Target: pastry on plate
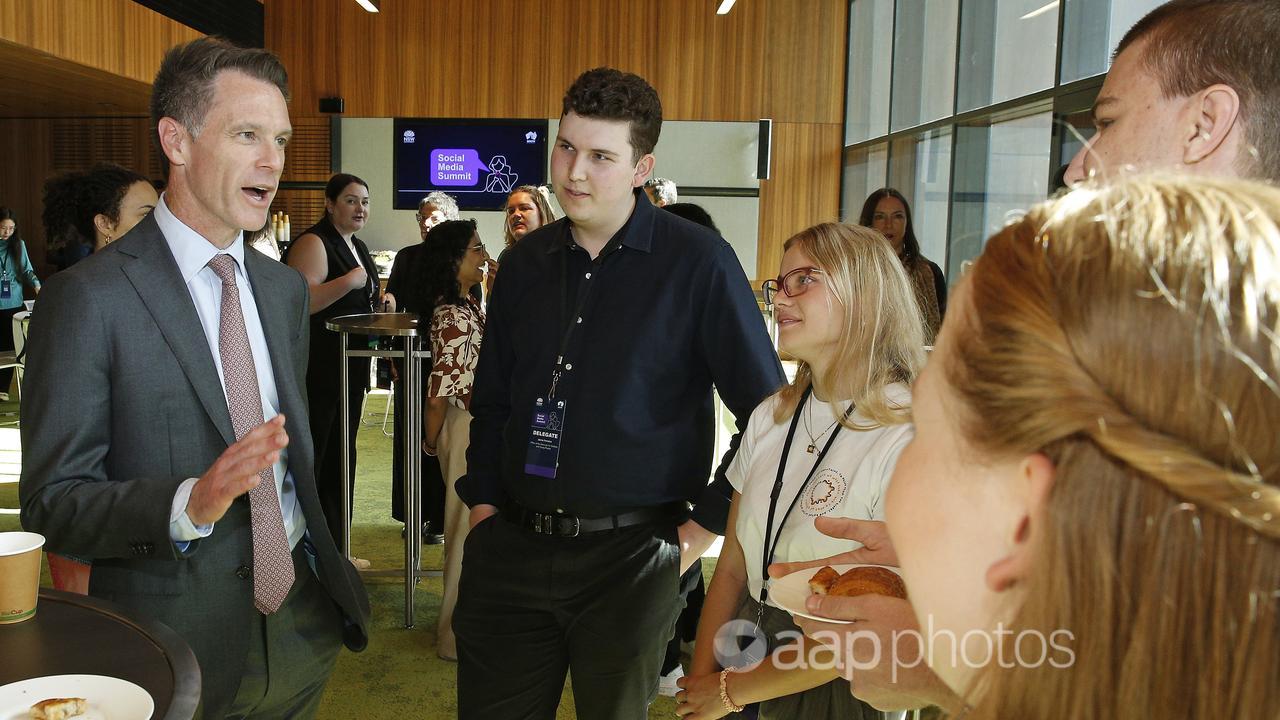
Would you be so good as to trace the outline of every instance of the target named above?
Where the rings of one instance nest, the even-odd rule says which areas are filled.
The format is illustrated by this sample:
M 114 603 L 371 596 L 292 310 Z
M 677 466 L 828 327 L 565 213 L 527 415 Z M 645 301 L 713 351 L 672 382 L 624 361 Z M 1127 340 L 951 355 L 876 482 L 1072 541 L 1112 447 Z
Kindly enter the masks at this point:
M 876 594 L 906 599 L 907 595 L 905 586 L 900 576 L 888 569 L 876 566 L 862 566 L 853 568 L 842 574 L 838 574 L 832 567 L 826 566 L 817 572 L 808 582 L 813 594 L 849 597 L 867 594 Z

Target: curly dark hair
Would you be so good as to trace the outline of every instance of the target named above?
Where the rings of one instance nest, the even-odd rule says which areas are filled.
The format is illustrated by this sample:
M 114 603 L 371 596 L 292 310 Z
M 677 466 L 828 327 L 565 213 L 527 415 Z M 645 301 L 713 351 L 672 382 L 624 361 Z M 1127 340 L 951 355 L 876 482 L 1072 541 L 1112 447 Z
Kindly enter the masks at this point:
M 649 83 L 637 75 L 606 67 L 599 67 L 585 72 L 578 77 L 566 92 L 562 105 L 562 117 L 572 111 L 579 116 L 619 121 L 628 121 L 630 125 L 630 143 L 633 149 L 633 162 L 652 152 L 659 138 L 662 121 L 662 109 L 658 94 Z
M 871 228 L 876 205 L 885 197 L 893 197 L 902 203 L 906 217 L 903 248 L 900 257 L 905 267 L 909 268 L 913 267 L 920 255 L 919 243 L 915 235 L 910 205 L 902 193 L 895 189 L 886 187 L 877 190 L 870 194 L 864 203 L 859 219 L 859 225 Z
M 147 178 L 136 172 L 111 163 L 99 163 L 88 171 L 72 172 L 49 179 L 44 186 L 42 219 L 48 244 L 51 250 L 60 251 L 79 243 L 93 248 L 96 240 L 95 216 L 102 213 L 113 222 L 119 222 L 121 204 L 130 187 L 139 182 L 150 182 Z
M 709 213 L 702 207 L 694 203 L 672 203 L 662 207 L 662 210 L 666 211 L 719 233 L 718 229 Z
M 474 219 L 446 221 L 432 228 L 424 241 L 424 251 L 417 256 L 409 274 L 412 281 L 405 308 L 427 317 L 435 307 L 446 304 L 466 305 L 467 301 L 457 278 L 459 264 L 469 248 L 476 233 L 476 223 Z

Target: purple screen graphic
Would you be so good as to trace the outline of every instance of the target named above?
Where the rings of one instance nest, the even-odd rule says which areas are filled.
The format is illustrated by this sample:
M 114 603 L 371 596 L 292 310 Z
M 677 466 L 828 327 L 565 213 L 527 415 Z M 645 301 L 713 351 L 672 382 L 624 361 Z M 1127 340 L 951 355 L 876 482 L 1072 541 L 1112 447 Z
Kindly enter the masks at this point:
M 480 181 L 480 171 L 490 171 L 480 159 L 476 149 L 433 149 L 429 156 L 430 182 L 438 186 L 476 186 Z

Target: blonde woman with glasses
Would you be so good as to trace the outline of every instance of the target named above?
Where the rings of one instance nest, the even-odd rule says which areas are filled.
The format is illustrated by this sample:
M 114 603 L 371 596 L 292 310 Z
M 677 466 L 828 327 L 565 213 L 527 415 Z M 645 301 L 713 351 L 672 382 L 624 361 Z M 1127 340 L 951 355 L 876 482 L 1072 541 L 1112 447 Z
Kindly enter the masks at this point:
M 863 227 L 827 223 L 803 231 L 787 240 L 779 278 L 765 282 L 766 301 L 774 303 L 780 348 L 801 362 L 795 380 L 754 410 L 728 475 L 735 488 L 724 545 L 704 604 L 692 666 L 676 696 L 679 715 L 700 720 L 722 717 L 750 703 L 760 703 L 759 718 L 879 718 L 882 714 L 854 699 L 830 661 L 825 669 L 784 669 L 780 654 L 739 672 L 734 666 L 760 658 L 716 656 L 716 632 L 736 618 L 760 630 L 771 651 L 797 652 L 785 633 L 799 639 L 799 631 L 786 612 L 770 605 L 764 580 L 769 563 L 818 557 L 856 548 L 854 543 L 825 536 L 814 528 L 814 519 L 828 515 L 883 519 L 885 489 L 898 455 L 909 440 L 909 387 L 923 361 L 923 326 L 909 281 L 891 246 L 879 233 Z

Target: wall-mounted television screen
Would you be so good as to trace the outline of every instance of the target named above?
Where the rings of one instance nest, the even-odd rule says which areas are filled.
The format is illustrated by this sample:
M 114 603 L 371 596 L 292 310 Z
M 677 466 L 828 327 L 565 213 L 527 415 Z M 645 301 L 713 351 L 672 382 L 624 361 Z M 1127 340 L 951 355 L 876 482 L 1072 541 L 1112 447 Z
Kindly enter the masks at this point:
M 399 209 L 417 209 L 420 199 L 432 191 L 443 191 L 456 198 L 462 210 L 498 210 L 511 190 L 518 185 L 546 183 L 547 119 L 518 120 L 504 119 L 417 119 L 397 118 L 394 122 L 394 208 Z

